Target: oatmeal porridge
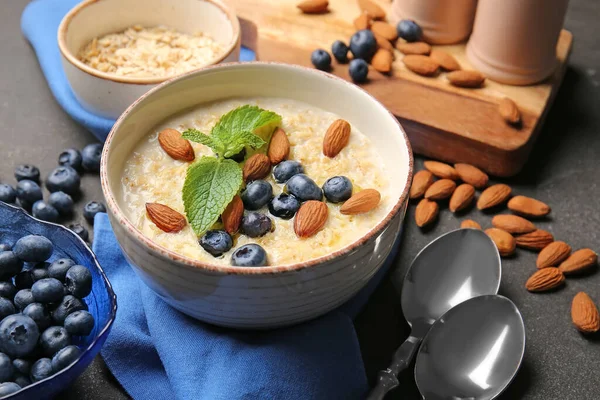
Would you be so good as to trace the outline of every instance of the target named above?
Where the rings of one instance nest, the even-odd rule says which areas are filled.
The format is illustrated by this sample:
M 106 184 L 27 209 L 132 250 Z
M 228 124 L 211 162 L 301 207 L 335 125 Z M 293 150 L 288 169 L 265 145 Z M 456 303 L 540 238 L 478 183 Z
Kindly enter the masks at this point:
M 388 192 L 389 173 L 368 137 L 333 114 L 301 102 L 276 98 L 240 98 L 201 105 L 171 118 L 156 126 L 134 150 L 126 162 L 122 179 L 122 203 L 130 220 L 142 233 L 163 247 L 185 256 L 211 264 L 222 265 L 286 265 L 306 261 L 330 254 L 356 241 L 377 225 L 391 210 L 393 202 Z M 239 179 L 246 178 L 240 191 L 242 201 L 236 196 L 227 208 L 209 230 L 198 233 L 191 220 L 187 203 L 195 201 L 206 176 L 195 172 L 200 163 L 232 166 L 230 176 L 237 176 L 235 161 L 217 162 L 215 147 L 220 148 L 209 137 L 218 135 L 214 127 L 226 119 L 224 115 L 248 106 L 255 106 L 281 117 L 276 123 L 263 128 L 275 134 L 263 136 L 267 143 L 256 149 L 248 146 L 230 158 L 240 161 Z M 203 144 L 190 140 L 191 147 L 185 154 L 187 143 L 173 153 L 173 144 L 183 140 L 178 133 L 191 131 L 210 134 L 202 139 Z M 243 218 L 237 229 L 225 231 L 237 198 Z M 236 263 L 236 257 L 257 257 L 257 247 L 266 254 L 266 260 L 255 264 Z M 171 220 L 177 220 L 176 229 L 165 229 L 160 218 L 164 205 Z M 210 189 L 217 192 L 229 190 L 223 180 L 213 180 Z M 325 137 L 339 135 L 344 129 L 331 132 L 338 125 L 346 125 L 349 138 Z M 289 160 L 277 165 L 269 165 L 269 158 L 280 156 Z M 186 180 L 197 175 L 199 181 L 189 185 Z M 339 149 L 332 153 L 324 142 Z M 185 161 L 186 157 L 190 152 L 194 161 Z M 156 208 L 149 209 L 146 203 L 152 203 Z M 193 195 L 185 195 L 191 190 L 196 190 Z M 240 254 L 239 249 L 247 249 L 246 253 Z M 207 214 L 201 207 L 198 212 Z

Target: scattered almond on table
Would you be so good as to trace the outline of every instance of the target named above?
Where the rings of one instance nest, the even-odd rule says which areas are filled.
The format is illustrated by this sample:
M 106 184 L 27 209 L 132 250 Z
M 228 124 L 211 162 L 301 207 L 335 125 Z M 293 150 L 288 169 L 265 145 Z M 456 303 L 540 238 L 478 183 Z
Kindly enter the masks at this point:
M 592 299 L 584 292 L 580 292 L 573 298 L 571 310 L 571 315 L 573 323 L 577 329 L 583 333 L 594 333 L 600 331 L 600 316 L 597 308 Z
M 319 14 L 324 13 L 328 11 L 329 2 L 326 0 L 307 0 L 300 2 L 296 7 L 306 14 Z
M 478 71 L 470 70 L 456 70 L 458 71 L 453 71 L 447 74 L 446 77 L 451 84 L 455 86 L 466 88 L 477 88 L 482 86 L 485 80 L 485 76 Z

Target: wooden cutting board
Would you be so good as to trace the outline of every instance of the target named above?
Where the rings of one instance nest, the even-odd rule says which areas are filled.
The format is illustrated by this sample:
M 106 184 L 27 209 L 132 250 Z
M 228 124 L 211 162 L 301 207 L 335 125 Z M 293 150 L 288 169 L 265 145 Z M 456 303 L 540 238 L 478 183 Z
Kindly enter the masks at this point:
M 572 33 L 562 30 L 557 46 L 557 57 L 559 65 L 552 77 L 540 84 L 522 87 L 505 85 L 488 80 L 481 89 L 462 89 L 449 85 L 443 74 L 433 78 L 422 77 L 407 70 L 402 62 L 402 53 L 396 51 L 392 75 L 384 75 L 373 70 L 369 74 L 369 81 L 361 86 L 380 101 L 397 116 L 409 136 L 414 152 L 429 157 L 453 163 L 464 162 L 479 166 L 492 175 L 507 177 L 518 173 L 526 161 L 564 75 L 572 43 Z M 351 21 L 361 13 L 355 0 L 329 0 L 331 12 L 315 16 L 302 14 L 295 6 L 300 0 L 227 0 L 235 9 L 242 23 L 243 44 L 257 52 L 257 59 L 264 61 L 275 61 L 310 66 L 310 53 L 317 48 L 330 49 L 332 42 L 339 39 L 347 43 L 355 30 Z M 522 111 L 522 127 L 516 128 L 505 123 L 498 113 L 497 104 L 504 96 L 514 100 Z M 466 57 L 464 44 L 439 47 L 455 56 L 464 69 L 472 69 Z M 334 60 L 332 73 L 349 81 L 348 66 L 337 64 Z M 376 0 L 386 11 L 391 7 L 388 1 Z

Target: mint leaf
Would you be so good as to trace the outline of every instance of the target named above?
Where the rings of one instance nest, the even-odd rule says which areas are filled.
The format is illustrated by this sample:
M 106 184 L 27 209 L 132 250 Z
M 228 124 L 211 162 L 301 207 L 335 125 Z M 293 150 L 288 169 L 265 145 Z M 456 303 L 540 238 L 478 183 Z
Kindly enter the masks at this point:
M 214 138 L 203 133 L 198 130 L 191 128 L 193 129 L 188 129 L 182 133 L 182 137 L 185 139 L 208 146 L 216 152 L 218 153 L 222 153 L 224 148 L 223 144 L 216 138 Z
M 186 216 L 195 233 L 200 236 L 206 232 L 218 219 L 240 188 L 242 184 L 242 172 L 236 161 L 204 156 L 198 161 L 188 167 L 182 194 Z
M 227 144 L 225 152 L 223 157 L 230 157 L 234 155 L 239 153 L 245 146 L 250 146 L 254 148 L 259 148 L 265 144 L 266 142 L 256 135 L 247 131 L 243 131 L 236 134 Z

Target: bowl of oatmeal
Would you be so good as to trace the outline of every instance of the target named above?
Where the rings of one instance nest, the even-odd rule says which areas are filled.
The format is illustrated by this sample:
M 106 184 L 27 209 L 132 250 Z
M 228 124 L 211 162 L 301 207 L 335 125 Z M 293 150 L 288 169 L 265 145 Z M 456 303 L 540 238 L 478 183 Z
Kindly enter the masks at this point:
M 102 159 L 101 179 L 111 222 L 121 247 L 142 280 L 171 306 L 193 317 L 217 325 L 239 328 L 258 329 L 290 325 L 314 318 L 342 304 L 359 291 L 382 266 L 400 232 L 407 204 L 407 194 L 412 176 L 412 154 L 405 132 L 395 118 L 375 99 L 355 85 L 320 71 L 277 63 L 235 63 L 216 66 L 183 75 L 150 91 L 133 104 L 119 119 L 107 139 Z
M 179 0 L 175 2 L 158 0 L 85 0 L 73 8 L 63 19 L 58 30 L 58 43 L 65 74 L 78 101 L 88 110 L 103 117 L 116 118 L 136 99 L 151 88 L 175 76 L 210 65 L 238 60 L 241 42 L 239 22 L 233 11 L 218 0 Z

